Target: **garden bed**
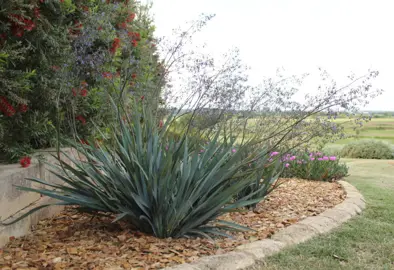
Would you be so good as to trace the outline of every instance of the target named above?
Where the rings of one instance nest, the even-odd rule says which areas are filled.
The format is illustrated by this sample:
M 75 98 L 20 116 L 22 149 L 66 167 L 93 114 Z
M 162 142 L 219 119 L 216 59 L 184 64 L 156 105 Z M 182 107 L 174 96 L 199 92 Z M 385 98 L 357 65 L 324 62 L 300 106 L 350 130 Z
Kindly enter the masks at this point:
M 223 219 L 230 220 L 254 229 L 254 231 L 234 233 L 234 239 L 216 239 L 215 244 L 206 239 L 197 238 L 193 239 L 160 239 L 137 232 L 125 224 L 120 223 L 111 223 L 111 217 L 92 217 L 86 214 L 80 214 L 73 208 L 68 208 L 55 218 L 41 221 L 33 230 L 32 234 L 24 237 L 14 239 L 0 251 L 0 269 L 151 269 L 159 269 L 164 267 L 193 261 L 200 257 L 232 251 L 236 246 L 269 237 L 277 231 L 306 217 L 317 215 L 343 201 L 346 195 L 339 183 L 333 183 L 292 179 L 281 179 L 282 184 L 252 211 L 225 215 Z

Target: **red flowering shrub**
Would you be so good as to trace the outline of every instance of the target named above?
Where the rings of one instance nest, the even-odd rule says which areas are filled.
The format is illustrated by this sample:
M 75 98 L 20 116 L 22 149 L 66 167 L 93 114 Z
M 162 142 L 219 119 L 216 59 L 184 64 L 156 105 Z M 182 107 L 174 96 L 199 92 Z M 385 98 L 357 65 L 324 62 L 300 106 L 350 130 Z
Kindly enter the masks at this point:
M 76 1 L 15 0 L 3 1 L 0 11 L 0 161 L 16 162 L 23 156 L 29 155 L 36 149 L 51 147 L 55 139 L 58 125 L 62 136 L 74 137 L 76 132 L 80 138 L 96 137 L 96 127 L 107 127 L 113 116 L 109 108 L 109 103 L 103 92 L 127 76 L 130 81 L 125 84 L 134 92 L 147 95 L 151 88 L 160 88 L 161 80 L 156 78 L 156 65 L 158 58 L 151 46 L 140 46 L 154 41 L 152 33 L 151 21 L 146 17 L 136 17 L 140 4 L 124 0 L 99 1 L 81 0 Z M 131 72 L 122 71 L 122 64 L 127 57 L 132 59 Z M 141 81 L 137 78 L 150 78 Z

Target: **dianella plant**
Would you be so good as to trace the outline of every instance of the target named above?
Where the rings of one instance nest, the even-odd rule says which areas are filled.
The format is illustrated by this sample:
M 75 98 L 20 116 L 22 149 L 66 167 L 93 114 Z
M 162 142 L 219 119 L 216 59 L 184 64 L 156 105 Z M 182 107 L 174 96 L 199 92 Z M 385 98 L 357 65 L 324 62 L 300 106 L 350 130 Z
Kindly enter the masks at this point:
M 64 184 L 53 184 L 37 178 L 32 178 L 28 180 L 45 185 L 45 189 L 19 187 L 23 190 L 40 193 L 58 200 L 57 205 L 76 205 L 81 211 L 113 213 L 114 221 L 122 220 L 131 224 L 137 229 L 161 238 L 197 235 L 225 235 L 226 231 L 248 229 L 235 224 L 220 220 L 220 215 L 227 212 L 237 211 L 246 206 L 255 204 L 263 199 L 274 178 L 261 176 L 266 162 L 266 150 L 262 149 L 252 152 L 244 145 L 237 145 L 234 138 L 223 136 L 220 128 L 202 148 L 196 147 L 186 132 L 179 138 L 175 139 L 167 132 L 174 115 L 169 115 L 165 122 L 157 121 L 149 107 L 143 100 L 133 102 L 132 114 L 128 113 L 113 100 L 113 108 L 118 114 L 117 122 L 111 125 L 111 140 L 102 144 L 88 141 L 84 144 L 68 141 L 79 153 L 78 158 L 66 153 L 62 153 L 67 159 L 58 159 L 59 165 L 52 165 L 51 172 L 62 180 Z M 263 183 L 260 188 L 239 197 L 240 192 L 256 182 Z M 37 208 L 20 218 L 24 217 L 39 209 Z M 247 166 L 253 161 L 253 168 Z

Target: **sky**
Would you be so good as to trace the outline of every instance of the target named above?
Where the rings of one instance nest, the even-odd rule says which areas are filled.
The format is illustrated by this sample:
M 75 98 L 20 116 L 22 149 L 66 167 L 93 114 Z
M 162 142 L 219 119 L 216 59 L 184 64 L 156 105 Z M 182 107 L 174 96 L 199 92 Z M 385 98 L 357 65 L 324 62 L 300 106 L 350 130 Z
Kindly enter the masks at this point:
M 362 75 L 370 69 L 378 70 L 380 74 L 373 85 L 385 90 L 384 94 L 372 101 L 365 109 L 370 110 L 394 110 L 394 37 L 393 33 L 394 19 L 392 13 L 394 9 L 394 0 L 284 0 L 145 0 L 153 3 L 152 13 L 155 23 L 157 36 L 171 36 L 172 29 L 182 26 L 187 22 L 198 18 L 201 13 L 217 15 L 198 36 L 197 43 L 207 44 L 207 51 L 216 57 L 235 47 L 239 48 L 242 61 L 251 68 L 249 72 L 250 84 L 257 85 L 263 77 L 274 75 L 277 68 L 284 68 L 291 74 L 314 73 L 320 66 L 336 77 L 345 77 L 351 72 Z M 318 91 L 313 88 L 307 91 Z

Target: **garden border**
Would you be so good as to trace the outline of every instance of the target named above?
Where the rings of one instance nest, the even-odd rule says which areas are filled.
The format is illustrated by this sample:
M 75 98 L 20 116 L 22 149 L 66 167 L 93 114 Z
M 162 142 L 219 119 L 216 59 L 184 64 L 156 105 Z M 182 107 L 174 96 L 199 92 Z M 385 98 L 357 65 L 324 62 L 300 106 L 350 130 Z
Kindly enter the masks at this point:
M 366 207 L 366 203 L 362 194 L 352 185 L 344 181 L 338 181 L 344 189 L 346 193 L 346 197 L 344 201 L 332 208 L 327 210 L 316 216 L 308 217 L 295 224 L 289 226 L 274 234 L 271 238 L 254 242 L 239 246 L 233 251 L 225 254 L 209 256 L 200 258 L 194 262 L 189 264 L 183 264 L 172 267 L 163 268 L 166 270 L 206 270 L 210 269 L 223 270 L 254 270 L 261 269 L 264 265 L 264 258 L 278 252 L 283 249 L 306 241 L 316 236 L 330 231 L 358 214 L 361 214 L 362 210 Z

